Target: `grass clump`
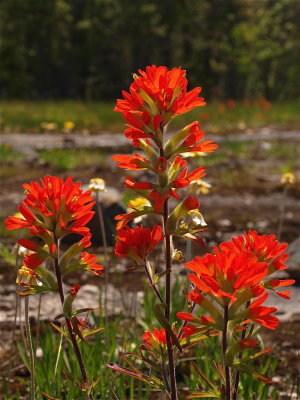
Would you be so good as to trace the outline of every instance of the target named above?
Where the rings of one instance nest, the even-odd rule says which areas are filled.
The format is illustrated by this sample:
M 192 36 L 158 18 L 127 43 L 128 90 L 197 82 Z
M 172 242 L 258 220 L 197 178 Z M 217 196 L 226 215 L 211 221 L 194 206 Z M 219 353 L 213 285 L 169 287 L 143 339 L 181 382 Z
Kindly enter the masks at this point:
M 77 149 L 61 149 L 45 150 L 43 149 L 38 151 L 39 159 L 44 163 L 49 164 L 50 167 L 59 170 L 68 171 L 80 167 L 82 168 L 94 165 L 98 165 L 104 163 L 107 157 L 106 153 L 97 149 Z

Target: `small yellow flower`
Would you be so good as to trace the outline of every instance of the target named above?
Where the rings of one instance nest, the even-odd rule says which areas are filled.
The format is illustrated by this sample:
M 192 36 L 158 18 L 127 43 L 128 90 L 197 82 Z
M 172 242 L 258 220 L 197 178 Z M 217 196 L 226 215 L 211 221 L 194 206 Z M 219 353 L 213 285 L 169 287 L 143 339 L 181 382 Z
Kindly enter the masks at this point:
M 66 131 L 70 131 L 74 129 L 75 127 L 75 123 L 72 121 L 67 121 L 65 122 L 64 123 L 64 130 Z
M 150 207 L 151 205 L 151 203 L 145 198 L 141 197 L 137 197 L 130 200 L 129 200 L 128 204 L 129 208 L 127 208 L 127 212 L 131 212 L 133 208 L 135 210 L 141 211 L 145 208 L 143 207 Z M 133 222 L 136 224 L 140 223 L 146 216 L 144 214 L 133 219 Z
M 141 210 L 146 206 L 151 206 L 150 202 L 145 198 L 141 197 L 137 197 L 132 199 L 128 202 L 128 204 L 131 208 L 135 208 L 136 209 Z
M 37 281 L 35 272 L 25 266 L 23 266 L 19 269 L 16 281 L 17 284 L 26 285 L 37 285 Z
M 285 173 L 281 176 L 281 184 L 286 185 L 291 185 L 295 184 L 296 179 L 294 174 L 289 172 Z
M 199 195 L 199 194 L 203 194 L 205 195 L 209 193 L 211 188 L 211 185 L 202 179 L 198 179 L 191 184 L 189 188 L 189 193 L 193 193 Z
M 105 181 L 101 178 L 92 178 L 94 179 L 90 179 L 89 186 L 89 190 L 93 191 L 94 192 L 105 191 Z
M 42 122 L 40 126 L 41 126 L 41 128 L 47 131 L 52 131 L 56 129 L 57 129 L 57 124 L 54 122 Z

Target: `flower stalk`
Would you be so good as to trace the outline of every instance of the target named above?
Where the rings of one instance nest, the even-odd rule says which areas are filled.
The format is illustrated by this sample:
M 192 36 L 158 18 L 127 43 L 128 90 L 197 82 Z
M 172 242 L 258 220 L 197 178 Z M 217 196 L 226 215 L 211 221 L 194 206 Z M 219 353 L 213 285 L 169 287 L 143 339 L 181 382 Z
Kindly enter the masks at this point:
M 67 327 L 70 338 L 73 348 L 75 354 L 79 365 L 83 381 L 84 389 L 87 389 L 88 395 L 87 396 L 89 400 L 93 400 L 93 397 L 91 393 L 89 393 L 89 383 L 84 363 L 73 329 L 71 321 L 68 317 L 65 316 L 66 325 Z M 65 299 L 63 288 L 61 271 L 59 264 L 59 241 L 55 239 L 55 243 L 57 250 L 57 255 L 54 260 L 55 273 L 57 278 L 58 290 L 62 306 L 64 305 Z
M 30 400 L 35 400 L 35 357 L 33 347 L 33 343 L 30 326 L 29 313 L 29 296 L 25 297 L 25 321 L 27 340 L 30 362 L 30 375 L 31 373 L 30 382 Z
M 230 369 L 226 362 L 226 353 L 228 345 L 228 305 L 224 305 L 224 322 L 222 336 L 222 349 L 223 363 L 223 367 L 225 374 L 225 400 L 231 400 L 231 386 Z
M 165 316 L 169 323 L 170 323 L 171 296 L 171 270 L 172 266 L 171 253 L 171 237 L 169 233 L 167 228 L 168 214 L 168 200 L 166 200 L 164 205 L 163 218 L 163 229 L 165 237 L 165 254 L 166 266 L 165 273 L 166 271 L 165 286 L 165 299 L 166 305 L 165 312 Z M 171 338 L 169 333 L 167 332 L 166 336 L 167 344 L 168 355 L 169 365 L 170 387 L 171 393 L 171 400 L 176 400 L 178 399 L 176 379 L 173 348 Z
M 5 224 L 8 230 L 27 228 L 33 239 L 19 239 L 18 243 L 30 252 L 24 256 L 23 265 L 18 271 L 17 284 L 23 289 L 17 292 L 19 296 L 24 296 L 27 308 L 27 324 L 28 326 L 28 296 L 45 292 L 58 292 L 62 305 L 65 324 L 62 329 L 53 324 L 51 325 L 68 339 L 72 344 L 81 372 L 83 382 L 80 388 L 87 396 L 91 400 L 93 399 L 92 392 L 95 382 L 89 384 L 85 367 L 79 347 L 78 342 L 101 328 L 90 330 L 83 320 L 76 317 L 82 310 L 73 310 L 72 304 L 81 285 L 75 284 L 65 299 L 62 277 L 70 272 L 87 270 L 99 276 L 104 268 L 96 262 L 96 256 L 83 250 L 91 245 L 90 239 L 91 235 L 89 228 L 85 226 L 95 213 L 91 210 L 95 203 L 90 191 L 83 192 L 80 183 L 74 183 L 71 176 L 65 180 L 52 176 L 46 176 L 39 181 L 23 185 L 26 197 L 19 206 L 20 216 L 11 216 L 6 219 Z M 71 246 L 59 257 L 59 242 L 62 238 L 71 233 L 82 235 L 82 239 Z M 55 275 L 49 268 L 48 259 L 54 264 Z M 31 366 L 32 377 L 34 373 L 34 365 Z M 29 337 L 29 330 L 27 326 L 27 337 Z M 91 311 L 88 307 L 85 311 Z
M 104 252 L 104 262 L 106 266 L 104 273 L 105 281 L 104 294 L 104 298 L 105 320 L 105 325 L 107 329 L 108 323 L 107 309 L 108 293 L 109 271 L 108 249 L 106 236 L 104 220 L 103 213 L 103 209 L 99 194 L 99 191 L 96 191 L 96 202 L 97 212 L 99 220 L 101 235 L 103 244 Z

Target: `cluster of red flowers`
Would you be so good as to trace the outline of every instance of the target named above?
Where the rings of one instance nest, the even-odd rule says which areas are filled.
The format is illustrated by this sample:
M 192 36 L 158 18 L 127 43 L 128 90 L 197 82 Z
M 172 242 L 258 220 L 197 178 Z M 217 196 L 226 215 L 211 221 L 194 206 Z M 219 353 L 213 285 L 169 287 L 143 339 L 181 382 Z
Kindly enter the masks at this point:
M 142 336 L 142 340 L 144 341 L 144 348 L 158 350 L 163 351 L 167 349 L 166 332 L 164 328 L 159 329 L 155 327 L 152 332 L 148 331 L 145 331 Z M 191 336 L 195 333 L 199 331 L 199 329 L 192 325 L 187 325 L 181 328 L 182 334 L 177 333 L 175 328 L 173 328 L 173 332 L 177 338 L 183 340 Z
M 139 262 L 143 262 L 156 245 L 163 240 L 162 229 L 160 226 L 156 225 L 152 231 L 148 228 L 143 228 L 142 226 L 138 226 L 134 229 L 131 229 L 127 226 L 123 229 L 117 233 L 116 239 L 117 241 L 115 247 L 115 254 L 119 257 L 130 257 L 139 263 Z
M 213 300 L 222 307 L 229 306 L 229 319 L 237 321 L 245 319 L 254 321 L 268 328 L 273 329 L 278 325 L 278 319 L 271 314 L 278 310 L 273 307 L 262 306 L 268 296 L 265 289 L 271 289 L 284 298 L 289 298 L 290 291 L 278 292 L 275 288 L 293 284 L 295 280 L 280 280 L 274 279 L 267 281 L 267 276 L 276 270 L 281 270 L 286 268 L 284 263 L 289 256 L 284 252 L 288 245 L 279 243 L 274 235 L 259 235 L 254 231 L 250 231 L 243 236 L 239 236 L 230 242 L 221 243 L 219 247 L 214 248 L 214 254 L 207 254 L 203 257 L 197 257 L 184 265 L 196 274 L 189 274 L 189 278 L 196 288 L 189 294 L 190 301 L 201 305 L 210 315 L 209 319 L 200 319 L 186 313 L 177 313 L 178 317 L 183 320 L 196 322 L 202 324 L 218 325 L 219 316 L 216 307 L 209 301 Z M 249 302 L 246 308 L 243 306 Z M 244 308 L 241 312 L 242 305 Z
M 130 229 L 126 227 L 129 222 L 139 216 L 153 212 L 162 214 L 166 200 L 171 197 L 176 199 L 180 198 L 178 190 L 205 176 L 205 167 L 200 167 L 188 172 L 187 163 L 179 154 L 189 152 L 211 152 L 218 146 L 210 140 L 203 140 L 204 135 L 197 120 L 176 133 L 173 138 L 164 143 L 165 126 L 176 115 L 185 113 L 196 107 L 205 105 L 203 98 L 199 97 L 200 86 L 188 92 L 187 87 L 188 82 L 185 75 L 185 71 L 180 68 L 174 68 L 170 70 L 163 66 L 152 66 L 143 71 L 139 70 L 139 75 L 134 75 L 134 80 L 130 87 L 129 92 L 122 92 L 124 98 L 117 101 L 116 111 L 121 112 L 127 123 L 126 136 L 137 147 L 145 152 L 145 156 L 138 153 L 131 155 L 117 155 L 112 158 L 119 167 L 131 171 L 147 169 L 157 175 L 157 183 L 141 181 L 136 181 L 132 176 L 127 176 L 125 180 L 125 187 L 134 190 L 139 196 L 143 196 L 150 200 L 152 207 L 146 207 L 142 210 L 132 210 L 128 213 L 117 216 L 117 243 L 115 252 L 117 256 L 129 256 L 139 260 L 144 259 L 160 240 L 150 239 L 157 234 L 157 225 L 154 232 L 140 228 Z
M 19 244 L 32 252 L 24 257 L 24 263 L 27 268 L 34 270 L 40 266 L 48 257 L 53 259 L 57 257 L 57 251 L 58 241 L 64 236 L 71 233 L 75 233 L 84 236 L 76 245 L 77 251 L 73 251 L 75 255 L 91 245 L 90 239 L 91 235 L 89 228 L 85 226 L 90 220 L 94 213 L 92 209 L 95 202 L 89 191 L 83 192 L 80 188 L 80 183 L 74 183 L 71 176 L 65 180 L 52 176 L 46 176 L 38 182 L 33 182 L 23 185 L 25 190 L 26 198 L 18 207 L 22 217 L 14 216 L 9 216 L 5 222 L 7 229 L 22 229 L 27 228 L 32 236 L 39 239 L 39 243 L 28 239 L 19 239 Z M 68 261 L 72 261 L 72 270 L 77 269 L 87 269 L 98 275 L 101 274 L 102 267 L 95 262 L 95 256 L 83 252 L 79 259 L 74 261 L 73 257 Z

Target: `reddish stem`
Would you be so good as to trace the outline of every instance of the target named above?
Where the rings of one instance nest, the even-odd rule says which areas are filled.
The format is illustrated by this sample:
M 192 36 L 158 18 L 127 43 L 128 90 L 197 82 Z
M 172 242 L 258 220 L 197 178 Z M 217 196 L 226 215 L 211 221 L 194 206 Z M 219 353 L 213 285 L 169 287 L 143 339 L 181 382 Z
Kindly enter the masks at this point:
M 228 344 L 227 339 L 228 318 L 228 306 L 227 304 L 224 308 L 224 323 L 222 335 L 222 346 L 223 362 L 223 366 L 225 373 L 225 400 L 231 400 L 231 387 L 230 374 L 230 370 L 225 361 L 225 357 Z
M 165 238 L 165 246 L 166 268 L 166 286 L 165 299 L 166 303 L 165 314 L 166 319 L 170 322 L 171 293 L 171 246 L 171 238 L 167 228 L 168 214 L 168 200 L 166 200 L 164 205 L 163 216 L 163 227 Z M 170 381 L 171 393 L 171 400 L 178 400 L 176 380 L 176 375 L 175 370 L 173 348 L 170 334 L 166 331 L 166 337 L 168 354 L 169 364 Z
M 72 324 L 69 318 L 65 317 L 67 327 L 69 334 L 73 347 L 81 372 L 82 378 L 85 385 L 88 389 L 89 385 L 88 378 L 82 356 L 77 342 L 76 337 L 73 331 Z M 64 301 L 64 293 L 62 283 L 62 277 L 59 265 L 59 262 L 58 255 L 54 262 L 56 276 L 58 285 L 58 289 L 62 305 L 63 307 Z M 92 394 L 89 394 L 88 397 L 90 400 L 94 400 Z M 58 240 L 57 242 L 56 240 L 56 245 L 57 251 L 58 253 L 59 245 Z

